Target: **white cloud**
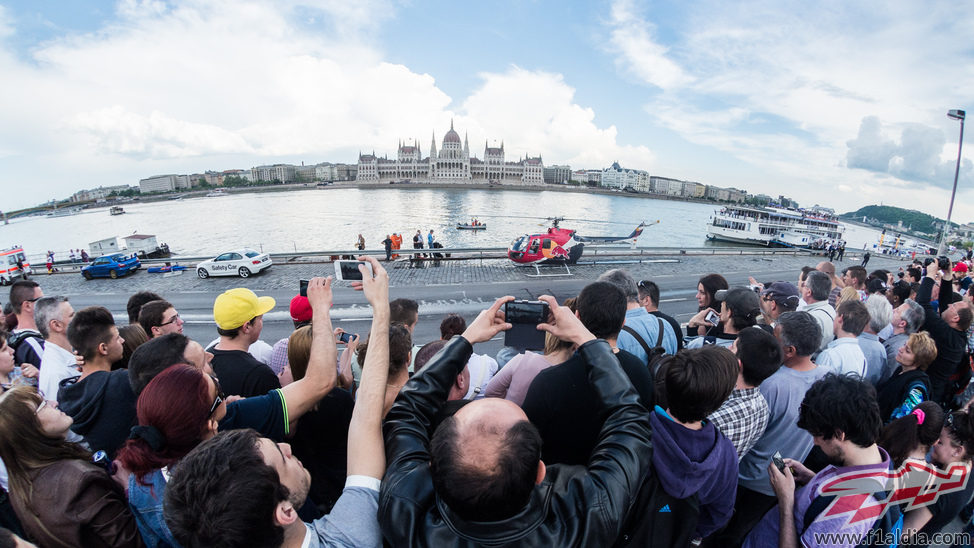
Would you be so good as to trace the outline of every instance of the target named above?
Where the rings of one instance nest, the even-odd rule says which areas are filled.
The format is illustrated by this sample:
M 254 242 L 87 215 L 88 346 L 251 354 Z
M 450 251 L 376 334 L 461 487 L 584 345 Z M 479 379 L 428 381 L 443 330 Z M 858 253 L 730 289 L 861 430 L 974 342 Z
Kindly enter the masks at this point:
M 80 113 L 68 124 L 71 128 L 88 136 L 95 151 L 129 155 L 139 158 L 163 159 L 212 154 L 237 154 L 252 153 L 253 149 L 241 136 L 213 125 L 193 123 L 175 119 L 155 111 L 146 116 L 127 111 L 123 106 L 115 106 L 94 111 Z
M 609 48 L 619 53 L 630 71 L 646 82 L 664 89 L 686 85 L 692 80 L 680 66 L 668 57 L 668 49 L 654 39 L 655 26 L 640 16 L 632 0 L 620 0 L 612 4 L 608 23 L 610 27 Z
M 654 59 L 652 47 L 644 57 L 637 49 L 619 48 L 617 61 L 649 85 L 644 109 L 653 120 L 691 142 L 724 152 L 753 166 L 749 189 L 780 189 L 783 181 L 792 181 L 794 194 L 802 201 L 802 193 L 813 199 L 834 190 L 852 206 L 864 205 L 874 187 L 886 193 L 887 202 L 915 203 L 914 190 L 928 184 L 942 185 L 942 167 L 947 164 L 942 128 L 950 127 L 943 114 L 949 108 L 962 107 L 974 80 L 966 42 L 956 39 L 973 23 L 971 14 L 957 12 L 952 4 L 893 3 L 878 11 L 872 6 L 852 4 L 809 5 L 797 2 L 770 3 L 759 0 L 730 3 L 709 0 L 686 8 L 686 13 L 663 20 L 637 14 L 629 0 L 616 0 L 611 9 L 627 13 L 626 19 L 612 18 L 606 25 L 610 34 L 629 27 L 653 29 L 666 24 L 657 34 L 669 36 L 667 61 L 677 64 L 670 72 L 685 76 L 659 87 L 658 78 L 639 69 Z M 861 120 L 871 115 L 897 127 L 899 143 L 891 143 L 857 134 Z M 880 166 L 885 178 L 879 181 L 874 174 L 844 167 L 847 159 L 850 167 Z M 868 140 L 868 145 L 853 149 L 850 140 Z
M 654 162 L 654 155 L 646 146 L 622 146 L 617 143 L 616 127 L 600 128 L 594 124 L 595 113 L 592 109 L 583 107 L 574 102 L 575 90 L 564 82 L 560 75 L 512 67 L 507 72 L 499 74 L 482 74 L 483 85 L 462 103 L 463 123 L 470 123 L 470 133 L 479 137 L 471 143 L 472 153 L 477 153 L 485 139 L 504 139 L 506 155 L 543 155 L 546 163 L 568 163 L 574 166 L 603 166 L 617 160 L 628 167 L 649 168 Z
M 942 129 L 916 124 L 906 124 L 899 128 L 884 128 L 878 117 L 863 118 L 857 137 L 848 142 L 847 165 L 851 168 L 858 168 L 879 173 L 887 173 L 907 182 L 943 188 L 951 188 L 956 167 L 956 146 L 947 143 Z M 974 164 L 969 160 L 962 160 L 958 183 L 969 189 L 974 184 Z M 898 130 L 899 136 L 890 135 Z
M 439 88 L 432 75 L 416 73 L 407 66 L 386 62 L 371 37 L 377 25 L 395 12 L 388 0 L 349 3 L 337 0 L 272 1 L 186 0 L 180 2 L 121 0 L 115 18 L 93 33 L 67 36 L 38 46 L 25 63 L 0 44 L 0 73 L 18 85 L 0 87 L 0 154 L 15 160 L 6 164 L 0 185 L 28 177 L 41 184 L 16 195 L 22 206 L 100 184 L 135 184 L 140 178 L 157 173 L 239 168 L 277 161 L 355 161 L 355 149 L 394 154 L 397 139 L 417 137 L 426 153 L 431 129 L 442 135 L 452 117 L 473 136 L 473 154 L 481 154 L 482 139 L 504 139 L 509 157 L 544 154 L 546 161 L 574 161 L 601 166 L 616 160 L 643 168 L 654 160 L 648 148 L 618 146 L 615 127 L 596 128 L 594 111 L 574 103 L 574 91 L 559 75 L 513 68 L 503 74 L 482 74 L 483 85 L 459 105 Z

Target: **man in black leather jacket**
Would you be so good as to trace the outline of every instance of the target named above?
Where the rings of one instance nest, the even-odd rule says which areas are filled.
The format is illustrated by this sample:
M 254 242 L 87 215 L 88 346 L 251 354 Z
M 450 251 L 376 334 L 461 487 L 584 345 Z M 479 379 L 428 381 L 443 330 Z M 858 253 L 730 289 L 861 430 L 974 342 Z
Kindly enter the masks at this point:
M 379 520 L 386 542 L 393 546 L 429 546 L 514 545 L 522 547 L 609 546 L 618 538 L 623 520 L 651 463 L 649 416 L 606 342 L 595 338 L 567 307 L 559 307 L 553 297 L 542 296 L 552 311 L 549 323 L 538 325 L 558 338 L 576 343 L 589 368 L 588 377 L 602 403 L 605 420 L 599 444 L 594 449 L 588 467 L 554 465 L 548 470 L 540 459 L 540 436 L 515 403 L 490 397 L 470 403 L 440 426 L 430 441 L 429 422 L 445 402 L 450 385 L 467 362 L 474 343 L 485 341 L 511 326 L 504 321 L 502 306 L 514 297 L 499 298 L 406 384 L 386 419 L 384 429 L 388 466 L 380 495 Z
M 926 266 L 926 275 L 921 281 L 916 300 L 925 309 L 925 319 L 921 329 L 927 331 L 937 345 L 937 355 L 926 371 L 930 379 L 930 394 L 928 399 L 937 402 L 945 403 L 950 401 L 954 395 L 950 386 L 950 376 L 956 372 L 967 349 L 967 331 L 971 323 L 972 316 L 969 306 L 963 301 L 953 302 L 952 268 L 949 262 L 943 272 L 940 283 L 938 310 L 934 309 L 931 302 L 932 292 L 939 269 L 938 262 L 935 261 Z

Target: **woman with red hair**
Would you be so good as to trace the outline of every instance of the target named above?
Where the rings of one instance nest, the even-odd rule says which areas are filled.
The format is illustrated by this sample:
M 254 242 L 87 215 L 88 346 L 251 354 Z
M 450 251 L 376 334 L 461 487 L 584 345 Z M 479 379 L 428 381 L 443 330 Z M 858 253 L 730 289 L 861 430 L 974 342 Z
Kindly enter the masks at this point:
M 219 421 L 226 413 L 224 396 L 216 379 L 189 365 L 179 364 L 168 368 L 154 378 L 141 393 L 137 403 L 138 425 L 132 428 L 132 435 L 118 455 L 118 460 L 129 473 L 127 495 L 144 541 L 150 547 L 179 547 L 163 519 L 163 504 L 165 488 L 169 473 L 168 468 L 177 462 L 200 443 L 216 435 Z

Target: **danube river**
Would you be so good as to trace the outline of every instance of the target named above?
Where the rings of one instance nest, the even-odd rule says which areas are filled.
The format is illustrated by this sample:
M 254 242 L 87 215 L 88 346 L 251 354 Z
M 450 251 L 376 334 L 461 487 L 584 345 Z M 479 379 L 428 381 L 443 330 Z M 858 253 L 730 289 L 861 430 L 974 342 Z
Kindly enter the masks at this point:
M 67 259 L 67 249 L 87 249 L 90 242 L 134 233 L 155 235 L 159 243 L 167 243 L 175 254 L 194 256 L 213 255 L 233 248 L 248 247 L 269 252 L 283 252 L 352 249 L 359 233 L 365 237 L 367 249 L 379 249 L 386 234 L 397 231 L 404 236 L 404 247 L 411 247 L 411 238 L 419 229 L 426 235 L 433 228 L 435 237 L 446 247 L 499 247 L 508 245 L 517 235 L 544 232 L 546 216 L 565 216 L 562 227 L 573 228 L 583 235 L 628 235 L 641 220 L 651 224 L 639 239 L 639 247 L 701 247 L 707 245 L 706 226 L 718 205 L 643 198 L 626 195 L 589 194 L 555 191 L 492 190 L 425 188 L 330 188 L 268 193 L 247 193 L 156 202 L 124 204 L 125 215 L 111 216 L 105 207 L 66 217 L 33 217 L 11 220 L 9 225 L 0 225 L 0 248 L 21 244 L 30 258 L 35 260 L 49 250 L 55 251 L 57 260 Z M 878 231 L 848 224 L 845 234 L 850 249 L 878 242 Z M 488 231 L 456 231 L 456 222 L 468 221 L 474 216 L 488 225 Z

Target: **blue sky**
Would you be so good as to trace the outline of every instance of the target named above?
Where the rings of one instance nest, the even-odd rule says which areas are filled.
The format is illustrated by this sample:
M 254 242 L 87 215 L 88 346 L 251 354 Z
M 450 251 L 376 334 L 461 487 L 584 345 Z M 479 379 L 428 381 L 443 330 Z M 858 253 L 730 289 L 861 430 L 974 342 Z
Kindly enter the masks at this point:
M 134 184 L 148 175 L 250 167 L 270 162 L 354 162 L 360 149 L 394 156 L 398 139 L 418 138 L 426 154 L 433 131 L 440 140 L 452 120 L 479 156 L 485 140 L 504 141 L 508 156 L 543 154 L 545 163 L 592 169 L 618 162 L 653 174 L 795 198 L 804 205 L 819 203 L 845 212 L 874 202 L 909 207 L 944 217 L 957 153 L 958 124 L 945 116 L 947 109 L 974 106 L 974 64 L 969 33 L 974 17 L 949 2 L 893 2 L 878 11 L 873 3 L 741 1 L 662 2 L 629 0 L 594 2 L 505 1 L 472 3 L 437 1 L 344 0 L 147 0 L 47 2 L 0 1 L 0 72 L 6 85 L 0 87 L 0 187 L 6 191 L 0 209 L 14 209 L 101 185 Z M 974 220 L 972 161 L 964 160 L 954 220 Z

